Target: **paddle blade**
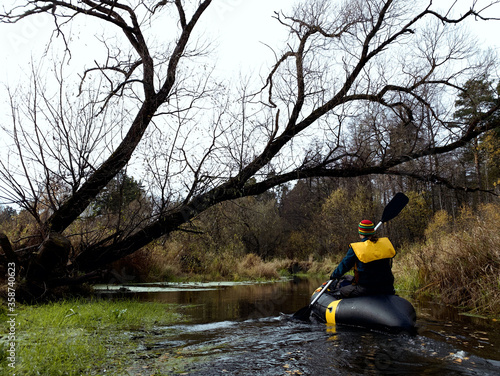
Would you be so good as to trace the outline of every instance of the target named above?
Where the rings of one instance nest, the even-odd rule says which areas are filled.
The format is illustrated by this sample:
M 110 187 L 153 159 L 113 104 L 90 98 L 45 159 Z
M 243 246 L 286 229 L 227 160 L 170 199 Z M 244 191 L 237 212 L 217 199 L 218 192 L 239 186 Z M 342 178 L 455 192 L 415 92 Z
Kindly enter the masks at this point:
M 397 216 L 406 205 L 409 201 L 409 198 L 405 195 L 399 191 L 393 198 L 386 206 L 383 212 L 381 222 L 386 222 L 392 219 Z
M 310 320 L 311 310 L 311 306 L 306 306 L 295 312 L 292 318 L 295 319 L 302 321 L 308 321 Z

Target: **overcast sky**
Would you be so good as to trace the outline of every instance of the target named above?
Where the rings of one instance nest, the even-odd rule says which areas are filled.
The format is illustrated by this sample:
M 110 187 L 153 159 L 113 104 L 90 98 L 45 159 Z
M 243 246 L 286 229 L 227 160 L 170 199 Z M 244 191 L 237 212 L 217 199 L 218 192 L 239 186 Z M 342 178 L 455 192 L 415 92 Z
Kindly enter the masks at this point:
M 272 17 L 275 11 L 290 11 L 296 0 L 215 0 L 204 15 L 198 29 L 212 33 L 209 38 L 216 40 L 217 49 L 215 57 L 225 70 L 235 72 L 242 70 L 257 73 L 262 69 L 262 65 L 274 62 L 274 56 L 271 50 L 264 43 L 279 49 L 286 37 L 287 30 Z M 32 57 L 36 60 L 40 59 L 52 32 L 53 24 L 50 17 L 38 15 L 28 18 L 18 25 L 0 25 L 1 66 L 0 75 L 0 83 L 15 82 L 29 71 L 29 62 Z M 500 21 L 484 23 L 470 20 L 469 27 L 478 37 L 481 44 L 485 46 L 493 46 L 496 50 L 500 44 L 498 36 L 500 32 Z M 73 51 L 75 58 L 88 56 L 88 50 L 92 43 L 83 42 L 96 31 L 87 26 L 86 30 L 72 30 L 73 39 L 79 39 L 87 49 L 83 48 L 78 51 Z M 458 4 L 467 8 L 472 0 L 458 0 Z M 439 0 L 439 5 L 449 3 L 456 0 Z M 490 0 L 479 0 L 486 4 Z M 500 15 L 500 6 L 496 7 Z
M 273 52 L 261 42 L 264 42 L 275 47 L 283 43 L 286 36 L 287 30 L 272 18 L 274 11 L 291 9 L 295 0 L 215 0 L 202 17 L 202 21 L 197 27 L 198 31 L 204 30 L 211 33 L 210 39 L 214 39 L 217 49 L 214 55 L 226 70 L 238 71 L 244 69 L 259 70 L 263 60 L 274 60 Z M 49 16 L 38 15 L 27 18 L 18 24 L 9 25 L 0 24 L 0 31 L 1 61 L 0 82 L 4 83 L 16 81 L 28 71 L 30 59 L 39 60 L 43 53 L 52 33 L 53 22 Z M 81 43 L 86 37 L 90 42 L 83 42 L 82 47 L 93 45 L 89 37 L 98 31 L 98 25 L 96 29 L 88 27 L 84 31 L 72 29 L 73 42 L 79 38 Z M 81 54 L 88 56 L 88 51 L 77 51 L 73 50 L 74 58 L 78 59 Z
M 233 70 L 239 70 L 240 67 L 244 69 L 260 69 L 259 62 L 268 59 L 274 63 L 274 56 L 267 44 L 274 48 L 281 47 L 286 39 L 288 30 L 272 17 L 275 11 L 290 11 L 295 1 L 293 0 L 218 0 L 208 12 L 204 21 L 217 35 L 219 58 L 225 66 L 229 60 Z

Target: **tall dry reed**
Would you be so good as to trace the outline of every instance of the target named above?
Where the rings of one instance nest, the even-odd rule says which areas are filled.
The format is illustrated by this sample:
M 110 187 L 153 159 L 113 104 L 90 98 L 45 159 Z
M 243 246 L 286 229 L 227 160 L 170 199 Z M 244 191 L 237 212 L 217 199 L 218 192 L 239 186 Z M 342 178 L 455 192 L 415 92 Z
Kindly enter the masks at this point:
M 421 280 L 429 290 L 438 291 L 443 302 L 457 306 L 466 307 L 476 312 L 495 315 L 500 313 L 500 232 L 498 228 L 500 221 L 500 204 L 488 204 L 480 207 L 476 213 L 468 209 L 463 209 L 458 218 L 454 219 L 444 212 L 438 212 L 430 223 L 426 233 L 426 241 L 417 251 L 416 258 Z

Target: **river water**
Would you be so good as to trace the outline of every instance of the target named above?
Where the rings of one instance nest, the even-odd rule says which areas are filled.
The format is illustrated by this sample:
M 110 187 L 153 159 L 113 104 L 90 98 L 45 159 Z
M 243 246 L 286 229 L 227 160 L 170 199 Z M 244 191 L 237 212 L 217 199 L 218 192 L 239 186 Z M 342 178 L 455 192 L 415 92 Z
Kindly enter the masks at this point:
M 318 280 L 294 280 L 275 283 L 247 284 L 216 283 L 206 284 L 154 284 L 126 287 L 128 296 L 132 295 L 143 300 L 181 304 L 189 323 L 157 328 L 150 333 L 130 333 L 137 342 L 136 365 L 128 371 L 133 375 L 159 374 L 166 375 L 182 374 L 206 376 L 219 375 L 318 375 L 500 375 L 500 322 L 461 315 L 455 310 L 435 302 L 410 300 L 417 310 L 418 334 L 414 336 L 390 334 L 349 327 L 331 327 L 324 324 L 298 322 L 290 318 L 292 314 L 308 304 L 310 295 L 322 282 Z M 100 286 L 99 294 L 107 296 L 115 286 Z

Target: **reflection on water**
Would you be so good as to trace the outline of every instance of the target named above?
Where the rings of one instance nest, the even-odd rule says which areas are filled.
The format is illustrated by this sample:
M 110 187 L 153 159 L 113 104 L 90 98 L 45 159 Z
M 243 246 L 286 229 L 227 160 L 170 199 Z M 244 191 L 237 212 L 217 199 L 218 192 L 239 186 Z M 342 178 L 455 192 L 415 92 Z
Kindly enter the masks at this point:
M 302 280 L 297 279 L 274 283 L 207 283 L 153 284 L 111 287 L 99 286 L 99 295 L 114 294 L 120 287 L 123 292 L 129 291 L 128 295 L 137 297 L 142 300 L 191 305 L 186 310 L 196 323 L 229 320 L 242 320 L 272 316 L 281 313 L 291 313 L 308 304 L 309 295 L 323 282 L 319 280 Z
M 297 322 L 290 319 L 291 314 L 308 304 L 310 294 L 322 282 L 318 280 L 301 281 L 297 280 L 278 283 L 226 286 L 207 285 L 169 287 L 169 291 L 133 293 L 141 299 L 187 305 L 184 313 L 193 318 L 192 323 L 158 328 L 154 332 L 138 335 L 138 367 L 168 374 L 181 373 L 191 375 L 319 375 L 500 375 L 500 323 L 458 315 L 456 311 L 442 305 L 421 301 L 414 302 L 418 317 L 419 333 L 415 336 L 395 335 L 345 327 L 328 327 L 323 324 Z M 100 294 L 108 294 L 104 289 Z

